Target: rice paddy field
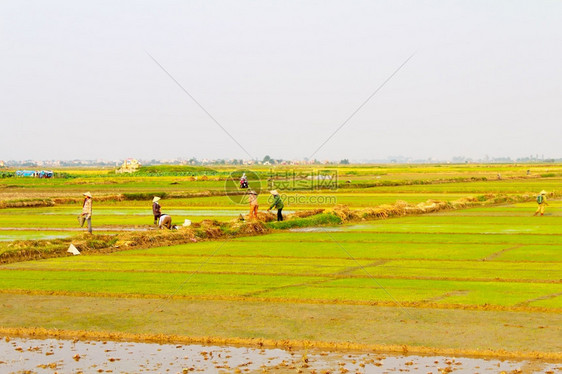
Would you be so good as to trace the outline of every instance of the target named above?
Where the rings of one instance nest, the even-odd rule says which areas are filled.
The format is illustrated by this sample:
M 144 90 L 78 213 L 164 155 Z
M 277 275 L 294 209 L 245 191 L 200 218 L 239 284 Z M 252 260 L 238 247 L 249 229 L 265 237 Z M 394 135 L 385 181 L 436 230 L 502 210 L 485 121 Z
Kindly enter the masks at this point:
M 337 187 L 317 188 L 287 178 L 287 169 L 261 170 L 262 178 L 250 187 L 260 190 L 260 209 L 268 208 L 267 188 L 285 184 L 286 213 L 345 205 L 351 209 L 376 209 L 401 201 L 414 205 L 429 200 L 452 202 L 467 197 L 477 202 L 492 194 L 519 197 L 518 201 L 481 205 L 372 220 L 344 221 L 337 225 L 271 229 L 261 235 L 225 235 L 213 240 L 195 240 L 180 244 L 154 242 L 146 246 L 47 258 L 0 263 L 0 334 L 48 337 L 61 333 L 68 337 L 108 338 L 156 342 L 282 347 L 331 351 L 349 349 L 365 352 L 392 352 L 406 354 L 495 357 L 548 361 L 550 370 L 559 370 L 562 357 L 562 230 L 562 165 L 440 165 L 348 166 L 329 171 L 338 175 Z M 82 241 L 84 234 L 77 224 L 81 193 L 88 189 L 94 196 L 94 239 L 98 235 L 120 235 L 124 231 L 156 233 L 151 214 L 152 194 L 162 194 L 162 210 L 180 224 L 185 218 L 197 223 L 231 224 L 247 212 L 245 202 L 223 193 L 233 170 L 222 168 L 212 172 L 193 169 L 173 176 L 173 169 L 163 169 L 159 175 L 117 176 L 102 170 L 66 170 L 73 178 L 47 180 L 12 178 L 0 180 L 0 253 L 57 239 Z M 550 193 L 545 216 L 532 216 L 538 205 L 533 199 L 542 189 Z M 20 202 L 47 201 L 27 208 Z

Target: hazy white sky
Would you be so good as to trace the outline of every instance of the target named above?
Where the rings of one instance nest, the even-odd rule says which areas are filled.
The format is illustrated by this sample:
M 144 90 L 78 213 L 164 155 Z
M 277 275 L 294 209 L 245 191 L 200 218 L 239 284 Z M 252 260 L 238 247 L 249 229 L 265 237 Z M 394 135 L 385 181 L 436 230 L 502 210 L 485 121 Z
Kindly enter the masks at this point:
M 485 155 L 519 157 L 534 154 L 562 158 L 562 1 L 307 1 L 0 1 L 0 159 L 86 159 L 198 157 L 248 158 L 247 154 L 147 56 L 147 51 L 254 157 L 301 158 L 310 156 L 414 51 L 415 55 L 315 156 L 321 159 L 380 159 L 391 155 L 444 158 L 460 155 L 479 158 Z

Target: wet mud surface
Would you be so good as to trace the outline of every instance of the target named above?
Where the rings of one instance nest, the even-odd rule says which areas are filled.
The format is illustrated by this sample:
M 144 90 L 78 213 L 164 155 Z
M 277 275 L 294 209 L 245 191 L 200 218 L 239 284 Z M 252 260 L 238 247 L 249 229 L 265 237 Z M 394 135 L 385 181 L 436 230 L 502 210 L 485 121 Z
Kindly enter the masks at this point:
M 216 373 L 249 373 L 253 372 L 298 373 L 396 373 L 400 372 L 421 373 L 447 373 L 451 372 L 466 373 L 562 373 L 562 363 L 552 363 L 528 360 L 521 361 L 459 357 L 390 355 L 381 353 L 330 352 L 311 349 L 291 351 L 282 349 L 267 349 L 194 345 L 181 345 L 104 341 L 91 341 L 15 338 L 1 337 L 0 346 L 0 373 L 132 373 L 186 373 L 193 372 Z

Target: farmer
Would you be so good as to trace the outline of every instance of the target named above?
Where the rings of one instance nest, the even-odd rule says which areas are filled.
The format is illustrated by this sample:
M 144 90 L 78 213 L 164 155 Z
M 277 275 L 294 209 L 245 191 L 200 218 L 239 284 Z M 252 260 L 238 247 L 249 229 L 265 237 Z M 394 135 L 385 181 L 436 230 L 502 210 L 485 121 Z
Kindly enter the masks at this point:
M 170 230 L 172 227 L 172 217 L 166 214 L 162 214 L 159 219 L 159 228 L 161 229 L 166 228 Z
M 284 205 L 282 200 L 279 194 L 276 190 L 274 190 L 270 192 L 274 199 L 272 204 L 268 210 L 267 209 L 268 213 L 274 206 L 277 210 L 277 221 L 283 221 L 282 208 L 283 210 Z
M 161 215 L 162 215 L 161 211 L 161 207 L 159 203 L 158 202 L 160 199 L 160 197 L 155 196 L 153 199 L 153 203 L 152 207 L 154 218 L 154 223 L 155 225 L 158 224 L 158 221 Z
M 92 196 L 90 192 L 83 193 L 84 199 L 82 213 L 78 216 L 78 220 L 80 224 L 80 227 L 83 227 L 84 223 L 87 221 L 88 232 L 91 234 L 92 232 L 91 220 L 92 212 Z
M 257 193 L 253 190 L 249 190 L 249 198 L 250 210 L 249 217 L 250 219 L 254 218 L 257 219 L 258 205 L 258 197 Z
M 546 205 L 550 205 L 546 202 L 546 196 L 547 192 L 544 190 L 543 189 L 537 197 L 538 208 L 534 214 L 534 216 L 538 215 L 540 213 L 541 216 L 545 215 L 544 214 L 544 210 Z

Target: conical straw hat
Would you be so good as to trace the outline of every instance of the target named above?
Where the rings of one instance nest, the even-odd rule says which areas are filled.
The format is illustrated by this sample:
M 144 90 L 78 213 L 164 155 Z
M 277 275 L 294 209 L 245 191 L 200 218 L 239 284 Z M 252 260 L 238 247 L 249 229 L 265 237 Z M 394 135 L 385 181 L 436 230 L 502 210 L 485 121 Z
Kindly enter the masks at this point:
M 80 253 L 77 249 L 73 244 L 70 244 L 69 248 L 68 248 L 67 252 L 72 253 L 74 255 L 79 255 Z

